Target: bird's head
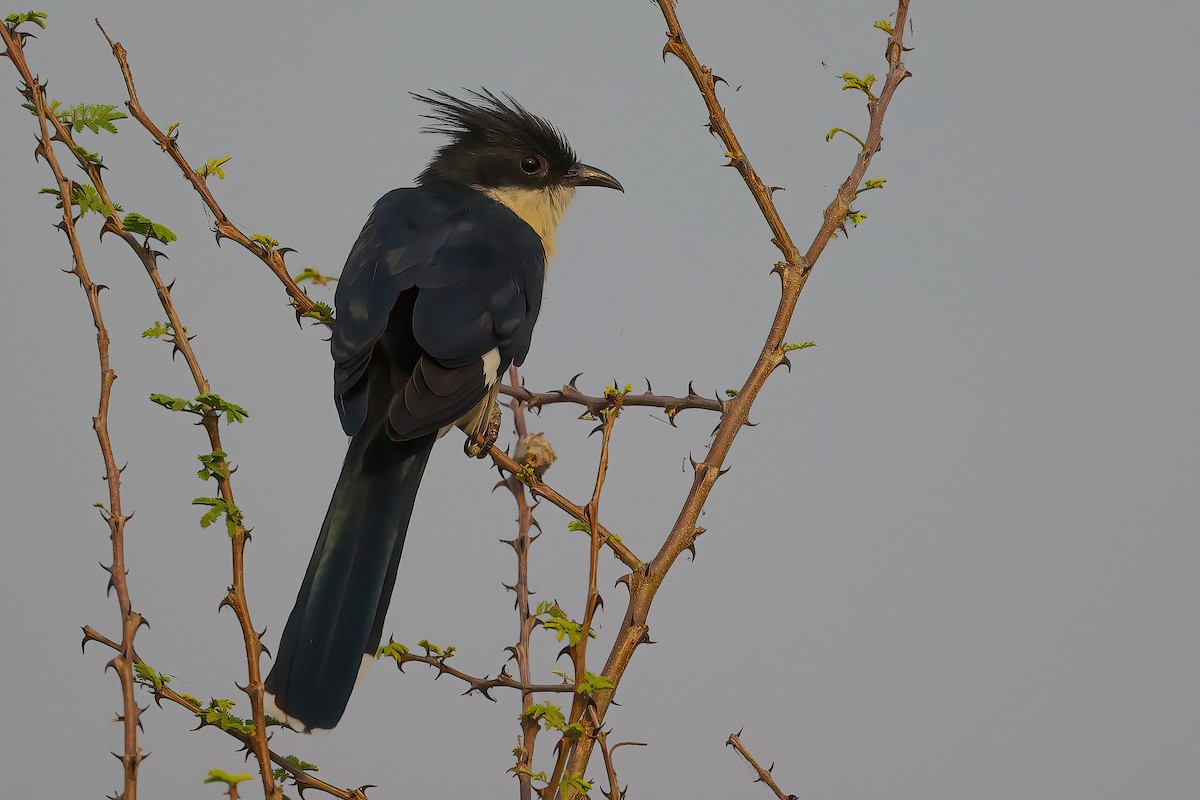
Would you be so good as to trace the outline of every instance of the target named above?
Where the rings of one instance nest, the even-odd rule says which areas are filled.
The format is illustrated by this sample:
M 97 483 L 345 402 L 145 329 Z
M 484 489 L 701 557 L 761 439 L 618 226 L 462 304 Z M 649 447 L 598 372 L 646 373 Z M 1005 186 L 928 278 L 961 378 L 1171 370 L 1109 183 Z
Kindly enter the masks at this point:
M 623 191 L 621 184 L 607 172 L 580 162 L 561 131 L 541 117 L 532 114 L 509 95 L 499 96 L 485 89 L 480 92 L 470 92 L 466 100 L 438 91 L 412 96 L 430 108 L 425 117 L 434 122 L 423 130 L 448 136 L 450 140 L 440 148 L 417 181 L 423 185 L 441 182 L 473 187 L 504 203 L 533 227 L 543 239 L 549 257 L 553 255 L 554 230 L 578 186 L 601 186 Z
M 602 170 L 580 163 L 561 131 L 546 120 L 529 112 L 509 95 L 498 96 L 486 90 L 470 93 L 467 101 L 439 91 L 413 97 L 429 106 L 431 112 L 423 116 L 433 121 L 424 131 L 447 135 L 451 140 L 440 148 L 418 182 L 443 181 L 492 189 L 544 189 L 558 187 L 603 186 L 623 191 L 621 184 L 612 176 Z

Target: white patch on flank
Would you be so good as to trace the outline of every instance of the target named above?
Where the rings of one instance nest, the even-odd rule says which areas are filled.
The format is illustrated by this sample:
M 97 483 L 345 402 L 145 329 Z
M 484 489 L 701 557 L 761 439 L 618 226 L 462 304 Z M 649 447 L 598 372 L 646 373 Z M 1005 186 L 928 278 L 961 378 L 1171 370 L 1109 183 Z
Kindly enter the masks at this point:
M 557 228 L 576 191 L 574 186 L 551 186 L 544 189 L 474 187 L 508 207 L 530 226 L 541 238 L 548 262 L 555 256 L 555 236 Z
M 498 379 L 498 371 L 501 359 L 498 348 L 494 347 L 482 356 L 482 360 L 485 385 L 489 388 L 495 385 Z

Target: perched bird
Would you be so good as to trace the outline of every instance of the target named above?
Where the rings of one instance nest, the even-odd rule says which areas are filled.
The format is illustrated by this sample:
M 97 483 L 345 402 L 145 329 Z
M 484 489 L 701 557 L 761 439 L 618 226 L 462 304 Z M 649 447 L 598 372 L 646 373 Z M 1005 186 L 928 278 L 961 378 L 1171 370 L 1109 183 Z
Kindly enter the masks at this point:
M 301 730 L 333 728 L 341 718 L 361 669 L 376 653 L 418 487 L 434 441 L 456 424 L 467 433 L 467 453 L 482 456 L 496 439 L 500 420 L 496 397 L 501 375 L 526 357 L 540 307 L 547 263 L 554 254 L 555 231 L 578 186 L 602 186 L 624 191 L 614 176 L 580 162 L 560 131 L 513 100 L 484 90 L 463 100 L 441 92 L 412 96 L 428 106 L 429 131 L 449 136 L 412 187 L 393 190 L 378 200 L 347 260 L 336 291 L 332 346 L 336 405 L 345 431 L 352 439 L 306 573 L 265 682 L 268 712 Z

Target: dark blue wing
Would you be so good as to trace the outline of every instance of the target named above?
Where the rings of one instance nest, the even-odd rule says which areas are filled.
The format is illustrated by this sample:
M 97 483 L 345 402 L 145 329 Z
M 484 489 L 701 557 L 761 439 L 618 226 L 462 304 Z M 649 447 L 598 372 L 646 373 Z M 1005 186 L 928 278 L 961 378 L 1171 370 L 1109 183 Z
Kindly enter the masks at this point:
M 368 417 L 368 407 L 391 401 L 389 414 L 394 436 L 401 439 L 424 434 L 455 422 L 486 396 L 481 359 L 493 349 L 498 350 L 500 375 L 512 363 L 520 364 L 526 356 L 541 300 L 546 256 L 537 233 L 507 208 L 469 187 L 425 187 L 393 190 L 378 201 L 347 260 L 335 296 L 336 316 L 331 344 L 335 365 L 335 395 L 344 430 L 353 436 Z

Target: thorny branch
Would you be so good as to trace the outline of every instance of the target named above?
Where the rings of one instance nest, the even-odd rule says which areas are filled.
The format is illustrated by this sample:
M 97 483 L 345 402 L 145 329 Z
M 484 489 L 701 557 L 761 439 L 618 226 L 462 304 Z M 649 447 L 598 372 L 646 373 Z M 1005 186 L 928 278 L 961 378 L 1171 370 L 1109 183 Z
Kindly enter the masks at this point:
M 268 749 L 270 760 L 280 768 L 286 770 L 295 781 L 301 792 L 311 788 L 345 800 L 366 800 L 365 787 L 354 789 L 345 789 L 335 786 L 313 776 L 308 772 L 298 767 L 295 762 Z M 170 688 L 168 684 L 164 683 L 154 689 L 154 699 L 160 704 L 164 698 L 185 709 L 197 717 L 201 727 L 212 727 L 221 730 L 241 743 L 248 750 L 252 748 L 254 738 L 240 731 L 206 722 L 201 715 L 204 709 L 183 695 Z M 94 641 L 115 650 L 120 650 L 120 645 L 104 636 L 88 626 L 83 626 L 84 642 Z M 143 663 L 140 657 L 135 657 L 135 663 L 139 664 Z
M 547 499 L 553 504 L 577 520 L 587 524 L 586 509 L 573 503 L 515 461 L 511 456 L 493 445 L 489 454 L 497 468 L 518 477 L 528 488 L 533 496 Z M 598 527 L 604 539 L 604 545 L 610 548 L 615 556 L 633 570 L 637 571 L 646 567 L 617 537 L 602 526 Z
M 644 570 L 631 572 L 626 578 L 630 596 L 627 611 L 603 672 L 614 688 L 595 693 L 595 715 L 572 752 L 570 772 L 581 773 L 587 768 L 598 727 L 602 725 L 616 688 L 637 647 L 648 640 L 648 615 L 655 596 L 675 560 L 693 544 L 697 531 L 696 522 L 719 476 L 734 440 L 745 423 L 757 395 L 775 368 L 788 362 L 783 340 L 809 273 L 835 232 L 842 227 L 867 169 L 882 143 L 882 124 L 887 107 L 900 83 L 909 76 L 902 61 L 909 0 L 900 0 L 886 50 L 889 71 L 880 94 L 868 102 L 869 132 L 852 168 L 825 211 L 823 222 L 806 253 L 802 255 L 785 227 L 772 200 L 772 190 L 760 179 L 737 139 L 716 94 L 716 80 L 710 68 L 700 63 L 683 33 L 673 0 L 659 0 L 658 4 L 668 28 L 664 52 L 677 56 L 689 70 L 707 106 L 710 130 L 720 138 L 730 159 L 729 164 L 738 170 L 773 233 L 773 242 L 785 258 L 773 269 L 781 278 L 781 298 L 761 352 L 740 391 L 724 405 L 722 417 L 705 459 L 694 464 L 694 481 L 675 523 L 659 551 Z
M 567 649 L 573 665 L 576 689 L 568 724 L 580 722 L 591 703 L 591 694 L 582 690 L 586 672 L 586 652 L 595 612 L 602 603 L 597 582 L 600 549 L 605 537 L 599 522 L 599 504 L 602 490 L 607 477 L 610 444 L 614 425 L 621 412 L 625 393 L 615 392 L 612 398 L 607 398 L 608 408 L 596 412 L 602 422 L 599 428 L 602 435 L 601 447 L 593 493 L 585 509 L 585 522 L 589 525 L 590 540 L 588 583 L 584 615 L 578 641 Z M 545 800 L 554 797 L 561 783 L 572 749 L 565 735 L 559 746 L 555 768 L 546 787 L 540 793 Z
M 490 692 L 497 688 L 507 688 L 519 690 L 524 695 L 531 695 L 535 693 L 557 693 L 574 691 L 574 686 L 568 683 L 546 684 L 531 684 L 522 679 L 515 679 L 503 667 L 496 677 L 475 677 L 450 666 L 445 658 L 434 655 L 420 655 L 409 653 L 388 654 L 396 661 L 398 670 L 403 671 L 404 664 L 413 663 L 425 664 L 437 670 L 439 679 L 442 675 L 449 675 L 468 684 L 468 689 L 462 694 L 467 695 L 477 692 L 488 699 L 495 701 Z
M 536 410 L 544 406 L 567 403 L 581 405 L 593 416 L 597 415 L 612 403 L 607 396 L 589 396 L 580 392 L 575 384 L 580 376 L 576 376 L 559 390 L 539 393 L 530 391 L 523 386 L 501 386 L 500 392 L 520 401 L 527 409 Z M 690 409 L 700 409 L 722 413 L 727 401 L 717 398 L 706 398 L 696 393 L 689 383 L 688 396 L 680 397 L 654 394 L 647 380 L 647 392 L 640 394 L 627 394 L 622 402 L 627 406 L 663 408 L 671 425 L 679 412 Z
M 618 742 L 610 747 L 607 738 L 611 731 L 603 730 L 595 717 L 594 709 L 589 709 L 589 713 L 595 726 L 595 739 L 600 748 L 604 763 L 609 790 L 605 793 L 607 800 L 622 800 L 627 790 L 620 787 L 614 764 L 613 753 L 622 746 L 646 746 L 646 743 L 629 741 Z
M 117 377 L 110 360 L 110 340 L 99 302 L 99 293 L 105 287 L 93 281 L 86 267 L 76 229 L 70 201 L 73 190 L 71 181 L 65 177 L 53 148 L 48 122 L 50 117 L 43 86 L 28 70 L 20 40 L 4 25 L 0 23 L 0 33 L 5 45 L 5 53 L 17 68 L 25 82 L 23 93 L 34 105 L 38 118 L 40 134 L 35 154 L 45 159 L 54 175 L 63 204 L 63 220 L 58 226 L 68 239 L 72 255 L 72 268 L 68 272 L 76 277 L 85 293 L 96 330 L 100 378 L 98 409 L 92 421 L 104 465 L 109 498 L 107 508 L 101 506 L 101 514 L 109 529 L 112 552 L 112 565 L 104 568 L 109 575 L 108 590 L 116 592 L 121 622 L 121 641 L 110 643 L 117 654 L 106 665 L 117 673 L 122 692 L 122 711 L 118 718 L 123 723 L 123 751 L 119 758 L 123 767 L 123 787 L 116 800 L 137 800 L 139 765 L 148 754 L 142 752 L 137 740 L 142 708 L 137 705 L 134 689 L 134 666 L 138 660 L 134 644 L 136 634 L 145 620 L 132 606 L 128 585 L 124 546 L 125 523 L 132 515 L 123 515 L 121 492 L 121 468 L 117 468 L 108 426 L 108 415 L 112 387 Z
M 518 640 L 510 649 L 512 660 L 516 661 L 520 682 L 527 685 L 532 682 L 532 669 L 530 656 L 531 638 L 538 619 L 530 612 L 530 592 L 528 578 L 528 559 L 530 547 L 537 537 L 532 535 L 532 528 L 536 524 L 532 514 L 533 509 L 525 485 L 511 474 L 504 482 L 514 499 L 518 512 L 518 530 L 515 539 L 505 541 L 513 548 L 517 562 L 517 579 L 511 588 L 516 596 L 514 604 L 518 617 Z M 537 735 L 540 730 L 540 722 L 523 714 L 519 716 L 521 732 L 514 771 L 518 779 L 520 800 L 532 800 L 533 792 L 531 774 Z M 523 403 L 515 397 L 510 403 L 517 440 L 522 441 L 529 435 Z M 534 704 L 534 692 L 523 689 L 521 699 L 523 713 Z M 509 371 L 510 385 L 515 388 L 520 387 L 521 381 L 517 366 L 512 365 Z
M 772 774 L 774 764 L 765 769 L 750 754 L 741 741 L 739 733 L 731 733 L 725 745 L 734 747 L 737 752 L 754 768 L 758 775 L 755 781 L 765 783 L 775 794 L 779 800 L 797 800 L 797 796 L 793 794 L 785 794 L 774 781 Z
M 198 173 L 185 159 L 175 137 L 164 133 L 145 112 L 138 97 L 126 50 L 120 42 L 113 42 L 97 18 L 96 23 L 108 42 L 119 65 L 129 98 L 126 105 L 130 113 L 151 135 L 162 150 L 172 158 L 214 217 L 214 230 L 218 243 L 223 239 L 232 240 L 261 260 L 282 283 L 299 318 L 308 315 L 319 315 L 316 305 L 290 275 L 285 263 L 285 255 L 292 249 L 274 247 L 258 243 L 230 220 L 207 185 L 206 177 Z
M 171 286 L 164 284 L 157 267 L 158 254 L 125 228 L 105 185 L 100 165 L 82 156 L 69 129 L 52 113 L 45 109 L 43 99 L 40 117 L 53 125 L 55 133 L 51 139 L 65 143 L 75 155 L 78 164 L 88 175 L 109 212 L 100 233 L 114 233 L 125 241 L 141 262 L 154 287 L 159 300 L 175 334 L 171 340 L 175 352 L 182 354 L 192 375 L 199 395 L 209 395 L 210 387 L 201 369 L 189 337 L 181 332 L 186 330 L 171 300 Z M 232 608 L 242 630 L 248 668 L 248 683 L 242 690 L 249 696 L 255 728 L 252 744 L 259 765 L 265 796 L 274 798 L 281 797 L 281 789 L 275 785 L 271 772 L 266 733 L 259 659 L 263 650 L 259 636 L 252 623 L 245 594 L 244 571 L 244 547 L 249 535 L 239 518 L 232 539 L 232 583 L 220 605 Z M 201 418 L 212 452 L 223 452 L 219 427 L 219 414 L 208 408 Z M 221 497 L 231 509 L 236 507 L 228 471 L 215 475 Z M 38 93 L 32 87 L 37 86 L 23 58 L 13 59 L 35 101 Z M 20 45 L 6 30 L 4 36 L 9 52 L 20 52 Z M 71 205 L 69 192 L 61 197 L 68 216 Z

